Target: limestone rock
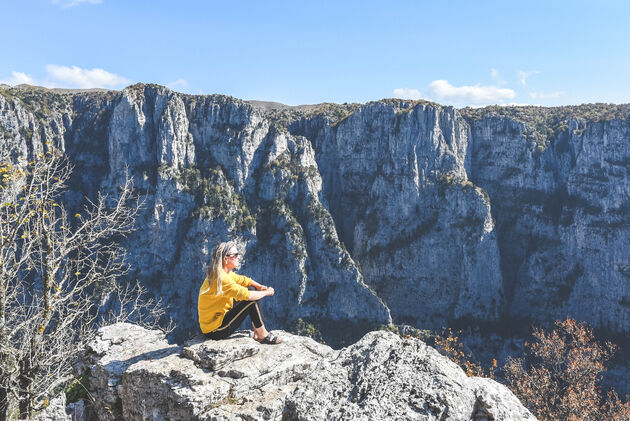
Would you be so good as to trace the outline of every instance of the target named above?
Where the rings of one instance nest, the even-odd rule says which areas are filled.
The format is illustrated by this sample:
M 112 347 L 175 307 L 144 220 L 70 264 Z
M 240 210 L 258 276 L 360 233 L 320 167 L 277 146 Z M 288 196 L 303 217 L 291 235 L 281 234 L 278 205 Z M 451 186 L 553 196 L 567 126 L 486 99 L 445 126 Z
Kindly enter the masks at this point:
M 34 421 L 74 421 L 74 418 L 69 415 L 66 410 L 66 398 L 64 393 L 61 393 L 60 395 L 50 400 L 48 406 L 41 412 L 34 417 Z
M 47 407 L 42 411 L 33 417 L 33 421 L 86 421 L 85 412 L 85 404 L 83 400 L 75 402 L 66 405 L 66 397 L 64 392 L 62 391 L 58 396 L 51 399 Z
M 495 320 L 503 307 L 503 283 L 499 265 L 500 261 L 490 201 L 484 191 L 470 182 L 467 175 L 471 160 L 470 150 L 472 141 L 468 125 L 454 108 L 421 103 L 393 100 L 364 104 L 332 130 L 322 118 L 304 119 L 290 125 L 291 132 L 307 137 L 314 145 L 317 162 L 323 178 L 323 191 L 341 238 L 355 260 L 359 262 L 364 279 L 387 304 L 396 323 L 411 323 L 417 326 L 441 326 L 448 320 L 469 317 L 486 320 Z
M 322 362 L 314 373 L 298 385 L 294 393 L 287 398 L 288 417 L 303 420 L 338 419 L 407 419 L 430 420 L 531 420 L 535 419 L 520 403 L 516 397 L 504 386 L 486 378 L 470 378 L 454 363 L 439 354 L 436 350 L 413 338 L 403 339 L 390 332 L 373 332 L 368 334 L 357 343 L 342 350 L 337 358 Z
M 238 332 L 228 339 L 220 341 L 206 340 L 202 337 L 194 338 L 181 348 L 167 344 L 159 334 L 126 324 L 121 324 L 101 329 L 88 354 L 91 390 L 98 419 L 137 420 L 216 420 L 243 419 L 259 420 L 396 419 L 441 420 L 528 420 L 534 419 L 507 388 L 489 379 L 467 377 L 459 367 L 417 339 L 404 339 L 390 332 L 372 332 L 352 346 L 336 351 L 311 339 L 276 331 L 285 341 L 278 345 L 261 345 L 252 340 L 246 332 Z
M 123 392 L 121 381 L 125 372 L 137 363 L 141 366 L 147 362 L 174 354 L 179 354 L 181 349 L 177 346 L 169 345 L 164 336 L 160 331 L 144 329 L 138 326 L 126 323 L 120 323 L 99 329 L 98 337 L 88 345 L 85 361 L 82 363 L 88 365 L 89 381 L 91 392 L 95 400 L 94 411 L 98 420 L 116 420 L 120 418 L 122 413 L 121 397 Z
M 630 296 L 627 289 L 628 277 L 625 271 L 630 258 L 626 244 L 630 234 L 630 214 L 629 210 L 630 186 L 627 175 L 630 168 L 630 120 L 589 121 L 579 118 L 570 118 L 564 131 L 542 138 L 531 126 L 506 117 L 489 115 L 482 118 L 470 118 L 474 160 L 470 170 L 470 179 L 488 192 L 497 224 L 497 238 L 502 262 L 501 271 L 507 292 L 506 312 L 515 317 L 526 317 L 545 320 L 562 319 L 568 314 L 596 326 L 626 332 L 630 330 Z

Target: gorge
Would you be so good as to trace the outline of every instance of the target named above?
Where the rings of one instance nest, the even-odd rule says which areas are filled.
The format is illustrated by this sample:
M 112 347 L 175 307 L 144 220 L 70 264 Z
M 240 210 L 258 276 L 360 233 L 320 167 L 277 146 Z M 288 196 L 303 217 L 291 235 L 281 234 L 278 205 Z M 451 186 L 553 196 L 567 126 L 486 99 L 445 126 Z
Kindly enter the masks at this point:
M 196 299 L 212 249 L 217 242 L 235 238 L 247 253 L 240 272 L 274 287 L 278 293 L 262 304 L 269 326 L 285 329 L 298 318 L 316 324 L 329 339 L 352 333 L 354 340 L 375 327 L 392 323 L 434 329 L 454 323 L 495 325 L 551 321 L 568 315 L 602 329 L 623 334 L 630 332 L 630 125 L 628 105 L 591 104 L 573 107 L 494 107 L 457 109 L 428 102 L 389 99 L 362 104 L 323 104 L 295 107 L 214 95 L 185 95 L 157 85 L 137 84 L 120 91 L 63 91 L 26 86 L 0 87 L 0 149 L 9 153 L 12 160 L 33 158 L 51 146 L 64 150 L 75 169 L 65 200 L 70 209 L 79 209 L 99 191 L 112 194 L 128 172 L 145 204 L 134 233 L 123 241 L 131 271 L 129 279 L 138 279 L 166 303 L 178 327 L 174 339 L 187 339 L 197 332 Z

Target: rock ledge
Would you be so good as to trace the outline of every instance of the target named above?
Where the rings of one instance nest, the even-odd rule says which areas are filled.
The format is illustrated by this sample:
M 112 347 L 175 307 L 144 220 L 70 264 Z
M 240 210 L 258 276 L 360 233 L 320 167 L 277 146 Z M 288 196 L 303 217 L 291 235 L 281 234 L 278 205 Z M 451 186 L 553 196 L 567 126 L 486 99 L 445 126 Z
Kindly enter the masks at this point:
M 531 420 L 535 419 L 506 387 L 489 379 L 468 377 L 458 366 L 418 339 L 404 339 L 390 332 L 378 331 L 369 333 L 356 343 L 339 351 L 306 338 L 279 331 L 285 342 L 277 346 L 261 345 L 252 340 L 246 332 L 238 332 L 227 340 L 215 341 L 197 337 L 182 346 L 169 345 L 160 332 L 147 330 L 134 325 L 121 323 L 100 329 L 96 340 L 88 348 L 81 368 L 89 373 L 93 416 L 101 420 L 225 420 L 233 419 L 268 420 L 381 419 L 448 420 Z

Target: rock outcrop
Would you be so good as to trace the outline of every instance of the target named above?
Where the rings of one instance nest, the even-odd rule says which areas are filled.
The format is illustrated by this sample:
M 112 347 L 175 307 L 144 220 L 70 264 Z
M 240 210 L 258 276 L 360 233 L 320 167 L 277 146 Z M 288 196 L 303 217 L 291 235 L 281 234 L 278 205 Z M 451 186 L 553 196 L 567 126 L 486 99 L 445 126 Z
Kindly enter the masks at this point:
M 211 249 L 219 240 L 236 239 L 248 252 L 241 272 L 274 287 L 278 294 L 261 302 L 269 325 L 284 328 L 300 317 L 321 325 L 324 335 L 335 333 L 325 326 L 351 325 L 358 336 L 376 325 L 394 323 L 436 328 L 455 320 L 496 323 L 505 318 L 549 320 L 567 315 L 616 332 L 630 332 L 630 213 L 628 172 L 630 168 L 630 107 L 596 104 L 574 108 L 498 107 L 459 110 L 421 101 L 384 100 L 372 103 L 297 107 L 243 101 L 219 95 L 197 96 L 179 94 L 161 86 L 137 84 L 119 92 L 63 93 L 36 88 L 0 88 L 0 151 L 8 151 L 12 159 L 35 158 L 52 144 L 66 152 L 75 169 L 65 200 L 73 213 L 99 191 L 114 194 L 126 172 L 133 176 L 145 206 L 137 222 L 137 231 L 125 240 L 132 278 L 137 278 L 170 306 L 170 313 L 179 326 L 178 339 L 196 331 L 196 300 Z
M 182 347 L 169 345 L 159 333 L 128 324 L 117 324 L 100 329 L 96 340 L 88 347 L 82 367 L 89 373 L 90 392 L 94 400 L 89 408 L 100 420 L 224 420 L 239 419 L 260 420 L 396 419 L 441 420 L 535 420 L 506 387 L 489 379 L 467 377 L 458 366 L 418 339 L 404 339 L 390 332 L 381 331 L 371 332 L 355 344 L 338 351 L 307 338 L 279 332 L 285 341 L 278 346 L 260 345 L 242 331 L 223 341 L 193 339 Z

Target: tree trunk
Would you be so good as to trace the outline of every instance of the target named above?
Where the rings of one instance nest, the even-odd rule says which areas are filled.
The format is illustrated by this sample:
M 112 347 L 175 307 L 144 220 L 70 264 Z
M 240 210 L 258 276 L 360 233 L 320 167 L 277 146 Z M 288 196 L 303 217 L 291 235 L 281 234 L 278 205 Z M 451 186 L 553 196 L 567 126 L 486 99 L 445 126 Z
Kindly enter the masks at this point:
M 8 370 L 8 358 L 5 353 L 0 353 L 0 379 L 1 383 L 0 390 L 0 421 L 7 421 L 8 417 L 9 392 L 8 388 L 10 384 Z M 8 341 L 6 331 L 6 284 L 5 279 L 0 279 L 0 343 L 7 343 Z
M 18 377 L 19 391 L 19 419 L 30 419 L 32 412 L 32 403 L 31 401 L 32 397 L 30 392 L 31 384 L 30 372 L 31 364 L 29 359 L 25 358 L 19 362 L 20 373 Z
M 0 387 L 0 421 L 7 421 L 8 409 L 8 389 L 5 387 Z

